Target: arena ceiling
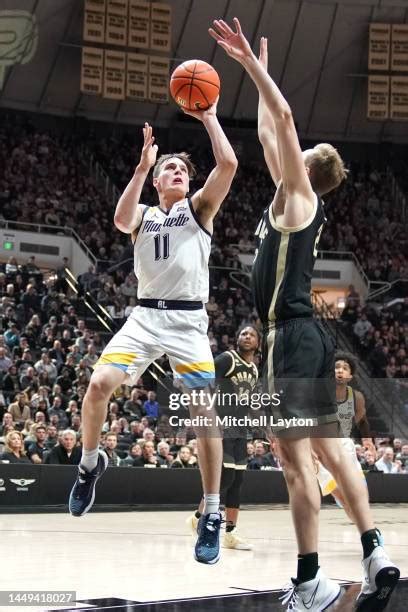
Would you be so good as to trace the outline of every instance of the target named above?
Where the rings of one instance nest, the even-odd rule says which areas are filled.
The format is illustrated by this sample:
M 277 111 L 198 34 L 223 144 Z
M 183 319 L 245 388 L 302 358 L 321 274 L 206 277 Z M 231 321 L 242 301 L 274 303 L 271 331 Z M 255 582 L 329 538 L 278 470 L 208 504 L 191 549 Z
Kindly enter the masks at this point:
M 261 34 L 269 37 L 270 72 L 282 89 L 293 109 L 301 136 L 305 138 L 359 141 L 383 141 L 408 142 L 408 123 L 374 122 L 366 120 L 368 32 L 369 22 L 400 23 L 408 20 L 408 0 L 166 0 L 172 5 L 173 17 L 172 50 L 172 67 L 185 59 L 200 58 L 213 64 L 221 76 L 222 86 L 219 114 L 232 120 L 255 120 L 257 110 L 257 95 L 253 85 L 240 66 L 227 57 L 206 32 L 213 18 L 220 17 L 230 21 L 234 15 L 240 18 L 244 31 L 257 50 Z M 0 77 L 3 70 L 3 83 L 0 92 L 0 106 L 17 108 L 52 114 L 84 116 L 98 120 L 140 124 L 147 120 L 158 126 L 166 126 L 175 121 L 178 114 L 175 104 L 161 105 L 128 101 L 120 102 L 82 95 L 79 89 L 83 15 L 83 0 L 2 0 L 0 10 L 23 10 L 35 15 L 39 34 L 37 47 L 28 63 L 12 65 L 7 55 L 7 42 L 0 30 Z

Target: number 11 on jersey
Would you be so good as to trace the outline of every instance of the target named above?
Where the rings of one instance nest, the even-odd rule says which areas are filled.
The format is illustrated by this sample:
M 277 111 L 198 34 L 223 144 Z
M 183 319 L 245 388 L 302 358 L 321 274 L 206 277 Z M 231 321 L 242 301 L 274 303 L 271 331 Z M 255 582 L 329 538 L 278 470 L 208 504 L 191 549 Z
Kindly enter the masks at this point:
M 155 261 L 162 259 L 167 259 L 169 256 L 169 233 L 162 235 L 158 234 L 154 236 L 155 257 Z M 163 242 L 163 249 L 161 243 L 161 242 Z M 162 253 L 163 250 L 163 255 Z

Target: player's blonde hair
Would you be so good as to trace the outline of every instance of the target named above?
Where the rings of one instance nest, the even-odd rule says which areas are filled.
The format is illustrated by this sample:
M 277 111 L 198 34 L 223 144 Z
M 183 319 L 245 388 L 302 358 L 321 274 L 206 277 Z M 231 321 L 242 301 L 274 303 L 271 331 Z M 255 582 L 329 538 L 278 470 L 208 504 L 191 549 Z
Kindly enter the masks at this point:
M 189 153 L 183 152 L 180 153 L 171 153 L 160 156 L 156 163 L 154 167 L 153 174 L 153 178 L 157 178 L 160 173 L 162 167 L 164 163 L 168 160 L 172 158 L 177 158 L 183 161 L 187 167 L 189 178 L 195 177 L 196 171 L 194 164 L 191 161 Z
M 343 161 L 338 152 L 332 145 L 326 143 L 322 143 L 315 146 L 306 156 L 305 162 L 310 171 L 310 181 L 315 192 L 319 195 L 323 195 L 338 187 L 343 180 L 347 177 L 348 172 Z

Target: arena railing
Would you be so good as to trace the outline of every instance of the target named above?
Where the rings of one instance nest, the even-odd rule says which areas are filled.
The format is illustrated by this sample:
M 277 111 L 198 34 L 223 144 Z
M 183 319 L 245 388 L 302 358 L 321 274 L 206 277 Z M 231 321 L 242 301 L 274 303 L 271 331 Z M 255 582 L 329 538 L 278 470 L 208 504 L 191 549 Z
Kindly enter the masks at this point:
M 83 250 L 84 250 L 95 265 L 98 261 L 96 257 L 79 236 L 73 229 L 67 226 L 58 226 L 42 224 L 35 224 L 27 222 L 22 222 L 4 219 L 0 221 L 0 226 L 5 229 L 30 232 L 61 235 L 61 233 L 66 236 L 73 238 Z
M 388 308 L 399 302 L 403 302 L 405 296 L 408 296 L 408 278 L 401 278 L 387 284 L 390 285 L 384 290 L 379 290 L 368 296 L 367 301 L 373 302 L 375 298 L 381 297 L 382 299 L 375 302 L 377 307 L 380 306 L 380 308 Z M 395 293 L 392 290 L 397 289 Z M 387 294 L 391 293 L 391 295 Z
M 234 283 L 238 284 L 246 290 L 251 291 L 251 288 L 249 282 L 245 283 L 237 277 L 241 276 L 245 278 L 249 281 L 250 273 L 236 268 L 220 266 L 214 266 L 210 265 L 209 268 L 210 272 L 213 271 L 225 271 Z M 113 263 L 110 267 L 105 270 L 108 275 L 121 267 L 126 264 L 134 261 L 133 257 L 121 261 Z
M 229 273 L 230 278 L 236 283 L 242 287 L 249 291 L 252 291 L 250 284 L 250 277 L 251 277 L 250 273 L 245 271 L 234 270 Z M 247 279 L 248 282 L 246 283 L 242 281 L 237 278 L 238 275 L 242 276 Z
M 99 260 L 80 237 L 75 230 L 68 226 L 58 226 L 43 224 L 36 224 L 28 222 L 17 221 L 6 219 L 0 219 L 0 227 L 7 230 L 12 230 L 28 232 L 61 235 L 72 238 L 85 253 L 91 262 L 95 265 L 96 269 L 104 269 L 114 262 L 110 260 Z
M 221 266 L 214 266 L 210 265 L 209 268 L 210 272 L 213 271 L 218 271 L 225 272 L 230 278 L 233 282 L 239 285 L 246 290 L 251 291 L 251 287 L 249 282 L 250 274 L 246 270 L 241 270 L 237 268 Z M 246 283 L 238 279 L 239 276 L 246 278 L 248 282 Z
M 104 192 L 106 197 L 110 202 L 115 207 L 121 195 L 121 193 L 112 180 L 101 164 L 96 159 L 93 153 L 89 153 L 89 170 L 96 183 L 100 185 Z
M 367 297 L 367 301 L 370 301 L 388 292 L 391 288 L 394 283 L 392 283 L 386 282 L 386 283 L 379 281 L 372 281 L 371 283 L 371 287 L 374 287 L 374 285 L 379 285 L 378 287 L 373 289 L 368 295 Z M 397 282 L 399 281 L 394 281 Z
M 374 281 L 370 281 L 361 264 L 359 260 L 353 252 L 349 251 L 335 251 L 319 250 L 317 257 L 319 259 L 344 260 L 352 260 L 360 274 L 367 288 L 369 292 L 370 286 Z M 237 249 L 239 253 L 247 255 L 255 254 L 254 246 L 251 248 L 246 249 L 242 249 L 242 246 L 238 244 L 231 244 L 230 247 Z M 383 285 L 387 285 L 387 283 L 382 283 Z
M 359 260 L 353 252 L 349 251 L 333 251 L 319 250 L 317 257 L 318 259 L 347 260 L 352 260 L 363 279 L 369 291 L 370 281 L 363 267 Z
M 400 278 L 391 282 L 383 283 L 384 282 L 379 283 L 373 282 L 371 283 L 372 285 L 377 284 L 382 285 L 370 293 L 367 297 L 367 301 L 369 300 L 371 301 L 381 296 L 385 298 L 387 293 L 391 291 L 399 284 L 403 285 L 408 284 L 408 278 Z M 405 295 L 408 295 L 408 291 L 405 291 Z

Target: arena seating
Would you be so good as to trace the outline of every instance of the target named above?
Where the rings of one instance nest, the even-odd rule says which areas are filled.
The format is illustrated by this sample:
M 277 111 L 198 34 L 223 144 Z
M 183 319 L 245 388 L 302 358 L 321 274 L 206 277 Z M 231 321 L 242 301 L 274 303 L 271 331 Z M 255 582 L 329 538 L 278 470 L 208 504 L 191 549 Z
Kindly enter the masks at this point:
M 43 132 L 35 128 L 27 115 L 13 114 L 13 120 L 3 122 L 0 132 L 0 162 L 4 170 L 0 183 L 0 203 L 4 219 L 55 226 L 68 226 L 75 229 L 98 259 L 107 260 L 106 271 L 88 270 L 79 279 L 82 291 L 89 291 L 97 303 L 105 307 L 118 326 L 123 322 L 134 304 L 137 288 L 133 272 L 116 262 L 127 258 L 128 237 L 112 229 L 113 209 L 89 173 L 87 156 L 91 150 L 121 189 L 129 179 L 139 151 L 138 138 L 110 140 Z M 38 412 L 44 410 L 47 424 L 55 398 L 60 398 L 68 425 L 80 432 L 80 406 L 95 357 L 103 348 L 106 337 L 78 295 L 69 290 L 61 274 L 39 270 L 33 258 L 20 267 L 11 259 L 0 266 L 0 313 L 3 323 L 3 333 L 0 338 L 0 417 L 4 421 L 4 414 L 19 392 L 23 392 L 33 421 L 39 422 Z M 270 201 L 272 192 L 270 179 L 262 163 L 244 161 L 215 225 L 211 264 L 209 314 L 209 336 L 214 355 L 233 347 L 237 328 L 244 324 L 258 324 L 250 291 L 232 281 L 226 268 L 238 268 L 237 252 L 252 252 L 255 224 L 262 210 Z M 391 282 L 408 275 L 407 247 L 401 223 L 393 209 L 386 177 L 372 169 L 352 164 L 350 180 L 327 203 L 328 223 L 322 237 L 321 249 L 354 251 L 370 279 Z M 408 410 L 408 347 L 408 299 L 388 308 L 374 309 L 352 298 L 343 312 L 342 319 L 360 354 L 371 366 L 376 377 L 399 378 L 401 382 L 402 410 Z M 170 444 L 171 463 L 181 447 L 193 436 L 192 432 L 174 432 L 169 429 L 165 408 L 158 420 L 146 418 L 143 406 L 148 392 L 157 387 L 154 380 L 148 375 L 138 382 L 137 411 L 133 414 L 125 409 L 132 390 L 124 388 L 114 397 L 118 410 L 110 413 L 105 429 L 117 433 L 119 459 L 126 459 L 131 444 L 144 439 L 143 432 L 152 427 L 156 442 L 166 438 Z M 193 161 L 199 161 L 195 189 L 202 184 L 211 162 L 206 152 L 196 146 L 192 152 Z M 28 422 L 17 426 L 31 441 L 35 439 L 34 427 Z M 154 198 L 152 187 L 147 185 L 142 198 L 150 203 Z M 10 428 L 5 422 L 0 426 L 0 443 Z M 54 368 L 42 366 L 44 353 L 55 364 Z M 131 432 L 130 421 L 142 421 L 135 432 Z M 66 419 L 62 417 L 53 421 L 61 428 Z M 79 411 L 71 409 L 75 401 Z M 192 443 L 192 458 L 196 450 Z

